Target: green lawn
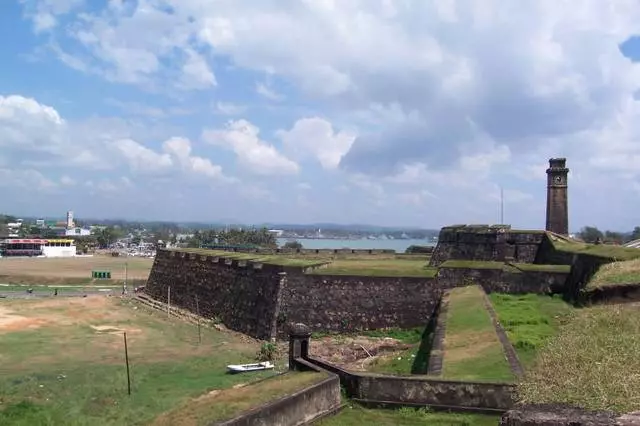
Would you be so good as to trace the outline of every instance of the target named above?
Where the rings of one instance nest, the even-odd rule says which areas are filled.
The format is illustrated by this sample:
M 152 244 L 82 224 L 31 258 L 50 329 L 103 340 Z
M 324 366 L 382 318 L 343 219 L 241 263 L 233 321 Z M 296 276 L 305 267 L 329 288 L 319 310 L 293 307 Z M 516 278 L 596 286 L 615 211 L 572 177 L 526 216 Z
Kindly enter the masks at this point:
M 407 408 L 383 410 L 379 409 L 366 409 L 356 405 L 349 405 L 336 415 L 325 419 L 318 423 L 319 426 L 359 426 L 363 425 L 380 426 L 392 425 L 403 426 L 420 426 L 424 425 L 445 426 L 496 426 L 499 422 L 500 416 L 465 414 L 457 414 L 437 412 L 433 412 L 423 409 L 418 410 Z
M 0 305 L 0 421 L 2 425 L 36 426 L 43 425 L 135 425 L 146 424 L 162 413 L 170 410 L 197 396 L 215 389 L 222 389 L 275 374 L 271 372 L 253 373 L 249 375 L 230 375 L 226 373 L 226 364 L 251 362 L 259 348 L 257 343 L 243 341 L 237 334 L 229 334 L 208 328 L 202 328 L 202 342 L 198 343 L 197 327 L 144 307 L 134 302 L 100 296 L 84 298 L 67 298 L 5 301 Z M 131 396 L 127 395 L 127 388 L 123 334 L 126 330 L 127 334 L 132 390 Z
M 522 271 L 529 271 L 550 272 L 569 273 L 572 265 L 546 265 L 542 264 L 520 263 L 513 263 L 512 265 L 518 269 Z
M 443 367 L 443 377 L 452 379 L 505 381 L 513 381 L 513 375 L 504 354 L 502 346 L 498 338 L 490 316 L 484 305 L 484 293 L 478 285 L 453 289 L 449 295 L 449 299 L 445 332 Z
M 318 268 L 309 272 L 310 274 L 333 275 L 351 275 L 374 276 L 401 277 L 426 277 L 430 278 L 435 277 L 438 269 L 428 267 L 428 262 L 420 258 L 416 259 L 396 258 L 379 259 L 372 257 L 370 258 L 334 259 L 331 263 L 326 266 Z
M 566 325 L 562 326 L 558 335 L 550 340 L 539 352 L 534 366 L 527 374 L 518 388 L 519 398 L 526 403 L 568 403 L 595 410 L 611 410 L 621 413 L 635 411 L 640 408 L 640 337 L 640 307 L 637 303 L 625 305 L 610 305 L 579 309 Z
M 522 364 L 526 368 L 533 364 L 538 350 L 552 337 L 556 334 L 560 325 L 568 320 L 573 312 L 573 308 L 558 296 L 553 297 L 533 294 L 521 295 L 513 295 L 493 293 L 489 296 L 500 322 L 505 329 L 510 340 L 515 349 Z
M 572 253 L 576 253 L 589 254 L 606 258 L 615 259 L 619 261 L 635 259 L 640 258 L 640 250 L 616 245 L 602 244 L 590 244 L 564 239 L 558 239 L 550 238 L 556 250 Z

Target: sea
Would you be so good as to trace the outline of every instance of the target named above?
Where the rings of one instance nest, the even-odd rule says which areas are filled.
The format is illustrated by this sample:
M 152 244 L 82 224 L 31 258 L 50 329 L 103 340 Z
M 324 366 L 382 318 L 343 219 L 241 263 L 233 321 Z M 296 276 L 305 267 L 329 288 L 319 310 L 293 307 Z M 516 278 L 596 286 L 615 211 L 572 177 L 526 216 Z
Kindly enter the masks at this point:
M 295 240 L 300 242 L 305 249 L 342 249 L 346 248 L 351 249 L 389 249 L 394 250 L 399 253 L 403 253 L 410 245 L 433 246 L 437 245 L 435 241 L 427 239 L 336 239 L 311 239 L 299 238 Z M 278 244 L 281 248 L 287 241 L 291 241 L 294 239 L 282 238 L 277 238 Z

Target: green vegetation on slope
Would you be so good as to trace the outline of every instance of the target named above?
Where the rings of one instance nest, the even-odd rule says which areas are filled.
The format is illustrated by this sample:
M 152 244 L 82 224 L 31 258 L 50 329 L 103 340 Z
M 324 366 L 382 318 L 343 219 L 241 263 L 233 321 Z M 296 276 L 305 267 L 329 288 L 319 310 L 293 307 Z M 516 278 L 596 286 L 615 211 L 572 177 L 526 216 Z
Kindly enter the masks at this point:
M 489 296 L 501 324 L 505 329 L 510 340 L 515 349 L 520 360 L 526 369 L 533 364 L 538 350 L 552 337 L 556 334 L 560 325 L 568 320 L 573 311 L 572 307 L 565 302 L 558 296 L 553 297 L 533 294 L 521 295 L 513 295 L 493 293 Z
M 519 398 L 525 403 L 568 403 L 596 410 L 612 410 L 621 413 L 637 410 L 640 405 L 640 343 L 640 310 L 637 304 L 609 305 L 579 310 L 570 322 L 562 327 L 557 337 L 553 338 L 539 352 L 534 368 L 528 372 L 518 389 Z
M 607 264 L 601 266 L 597 272 L 591 279 L 587 285 L 587 289 L 603 287 L 610 285 L 635 283 L 634 284 L 640 283 L 640 259 L 615 262 Z
M 490 316 L 484 305 L 484 293 L 478 285 L 453 289 L 449 295 L 449 299 L 445 332 L 443 367 L 443 377 L 451 379 L 480 380 L 493 380 L 508 381 L 513 380 L 513 375 L 504 354 L 502 346 L 498 338 Z
M 447 426 L 495 426 L 499 421 L 499 416 L 464 414 L 437 413 L 422 409 L 403 408 L 392 410 L 370 409 L 366 409 L 356 405 L 350 405 L 345 408 L 335 416 L 329 417 L 319 422 L 318 426 L 359 426 L 367 424 L 372 425 L 423 426 L 421 425 Z
M 548 272 L 569 273 L 572 265 L 550 265 L 542 264 L 520 263 L 512 263 L 511 265 L 522 271 L 541 272 Z
M 319 268 L 309 272 L 310 274 L 331 275 L 348 275 L 371 276 L 400 277 L 435 277 L 438 269 L 428 267 L 426 262 L 421 258 L 413 259 L 399 258 L 389 259 L 363 258 L 355 259 L 336 259 L 326 266 Z
M 291 372 L 267 379 L 251 385 L 210 392 L 188 401 L 179 407 L 158 417 L 151 425 L 156 426 L 205 426 L 213 422 L 231 419 L 248 410 L 278 399 L 303 389 L 326 378 L 326 374 L 311 372 L 304 372 L 298 373 Z
M 555 249 L 563 252 L 581 254 L 585 254 L 618 260 L 628 260 L 640 258 L 640 250 L 617 245 L 601 244 L 589 244 L 550 234 L 549 237 Z

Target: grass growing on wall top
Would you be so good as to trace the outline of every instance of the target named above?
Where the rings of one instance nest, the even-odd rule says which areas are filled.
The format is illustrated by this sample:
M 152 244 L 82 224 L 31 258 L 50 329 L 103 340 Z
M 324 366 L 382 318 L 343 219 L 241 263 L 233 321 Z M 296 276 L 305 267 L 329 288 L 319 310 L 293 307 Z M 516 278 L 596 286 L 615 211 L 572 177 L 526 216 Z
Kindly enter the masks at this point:
M 591 289 L 609 286 L 610 285 L 623 284 L 627 284 L 631 283 L 635 284 L 640 283 L 640 259 L 614 262 L 608 264 L 602 265 L 596 273 L 591 279 L 587 285 L 587 289 Z
M 523 366 L 527 368 L 533 364 L 538 351 L 547 343 L 550 338 L 557 334 L 560 325 L 568 321 L 575 310 L 558 296 L 549 296 L 532 294 L 516 295 L 493 293 L 489 296 L 500 322 L 505 329 L 508 337 L 514 347 Z
M 520 270 L 524 272 L 536 272 L 569 273 L 572 265 L 563 265 L 543 264 L 521 263 L 511 263 L 511 265 Z
M 441 267 L 450 268 L 456 268 L 479 269 L 497 269 L 501 270 L 504 269 L 506 264 L 504 262 L 492 261 L 482 261 L 460 260 L 447 260 L 440 265 Z
M 208 425 L 212 422 L 227 420 L 236 417 L 246 411 L 286 396 L 327 378 L 326 374 L 314 372 L 290 372 L 274 377 L 246 386 L 210 392 L 188 401 L 181 406 L 156 418 L 150 425 L 155 426 L 172 426 L 176 425 L 187 426 L 203 426 Z
M 421 259 L 405 259 L 401 258 L 393 259 L 368 259 L 336 259 L 326 266 L 314 270 L 309 272 L 310 274 L 327 275 L 343 275 L 366 276 L 399 277 L 420 277 L 433 278 L 437 273 L 437 269 L 428 267 L 426 262 Z
M 556 250 L 577 254 L 585 254 L 618 260 L 628 260 L 640 258 L 640 250 L 616 245 L 602 244 L 589 244 L 553 234 L 547 233 L 548 237 Z
M 172 251 L 190 253 L 241 261 L 248 261 L 256 263 L 261 263 L 281 266 L 300 267 L 307 267 L 320 265 L 326 262 L 326 261 L 320 259 L 298 258 L 293 258 L 286 255 L 267 255 L 260 253 L 249 253 L 215 250 L 192 248 L 181 249 L 172 250 Z
M 445 332 L 443 366 L 443 376 L 447 379 L 513 381 L 513 376 L 499 340 L 490 316 L 484 305 L 484 293 L 478 285 L 453 289 L 449 295 Z
M 319 426 L 338 426 L 385 425 L 412 426 L 432 425 L 437 426 L 495 426 L 500 420 L 499 416 L 471 414 L 456 414 L 450 413 L 432 412 L 426 409 L 421 409 L 405 408 L 385 410 L 377 409 L 366 409 L 358 405 L 349 405 L 336 415 L 317 422 Z
M 595 410 L 611 410 L 621 413 L 638 410 L 640 406 L 640 338 L 640 310 L 637 304 L 606 305 L 578 310 L 573 318 L 561 328 L 558 336 L 550 340 L 546 346 L 539 352 L 535 365 L 527 374 L 518 388 L 518 397 L 525 403 L 568 403 Z

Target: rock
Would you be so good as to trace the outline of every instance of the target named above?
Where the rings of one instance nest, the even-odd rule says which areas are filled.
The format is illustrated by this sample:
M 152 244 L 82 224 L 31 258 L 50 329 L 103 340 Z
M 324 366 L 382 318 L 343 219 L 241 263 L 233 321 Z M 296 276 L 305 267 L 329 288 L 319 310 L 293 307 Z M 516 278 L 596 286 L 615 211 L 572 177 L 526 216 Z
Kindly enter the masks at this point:
M 621 416 L 616 419 L 615 426 L 640 426 L 640 410 L 635 412 L 626 414 Z

